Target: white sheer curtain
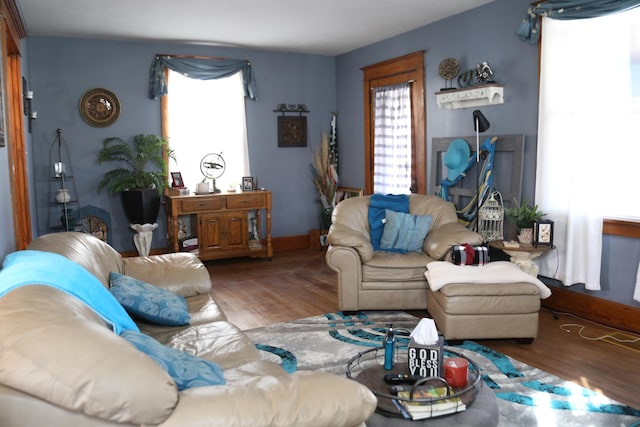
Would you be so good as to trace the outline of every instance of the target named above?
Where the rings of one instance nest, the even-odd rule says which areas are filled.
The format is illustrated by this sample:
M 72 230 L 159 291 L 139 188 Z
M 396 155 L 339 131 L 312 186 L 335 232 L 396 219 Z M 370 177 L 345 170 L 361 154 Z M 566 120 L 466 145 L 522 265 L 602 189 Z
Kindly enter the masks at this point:
M 589 290 L 599 290 L 602 247 L 602 221 L 604 217 L 631 218 L 640 217 L 635 181 L 640 149 L 637 137 L 640 120 L 640 35 L 640 10 L 631 11 L 598 18 L 577 20 L 555 20 L 544 18 L 542 44 L 537 168 L 536 173 L 536 202 L 555 223 L 554 243 L 557 247 L 558 259 L 549 255 L 539 261 L 540 274 L 562 280 L 566 286 L 583 282 Z
M 250 176 L 245 113 L 245 101 L 242 83 L 242 71 L 226 78 L 211 80 L 200 80 L 188 78 L 176 72 L 169 71 L 168 117 L 169 133 L 169 144 L 176 153 L 177 162 L 170 161 L 170 171 L 177 171 L 181 172 L 185 185 L 195 191 L 197 183 L 202 181 L 204 177 L 200 170 L 200 161 L 208 153 L 221 153 L 226 163 L 226 171 L 216 182 L 216 186 L 225 192 L 232 184 L 237 190 L 243 176 Z
M 374 193 L 387 194 L 409 194 L 411 185 L 411 117 L 410 82 L 397 85 L 382 87 L 374 89 L 375 94 L 374 101 L 374 186 Z

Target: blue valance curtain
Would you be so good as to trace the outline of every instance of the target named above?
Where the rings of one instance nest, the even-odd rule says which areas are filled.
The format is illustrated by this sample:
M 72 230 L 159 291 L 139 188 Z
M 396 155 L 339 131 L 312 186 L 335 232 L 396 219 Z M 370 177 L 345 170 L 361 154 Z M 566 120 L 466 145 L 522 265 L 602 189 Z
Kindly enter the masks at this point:
M 519 25 L 516 32 L 523 40 L 528 40 L 532 44 L 536 44 L 540 37 L 540 23 L 542 17 L 548 17 L 553 19 L 566 20 L 591 18 L 624 11 L 640 6 L 640 0 L 550 0 L 540 2 L 533 7 L 529 8 L 527 17 Z
M 157 99 L 167 93 L 167 84 L 163 68 L 165 67 L 191 78 L 203 80 L 208 80 L 228 77 L 242 70 L 243 82 L 245 96 L 253 100 L 257 100 L 257 89 L 250 62 L 246 60 L 176 57 L 164 55 L 157 55 L 151 65 L 150 76 L 150 99 Z

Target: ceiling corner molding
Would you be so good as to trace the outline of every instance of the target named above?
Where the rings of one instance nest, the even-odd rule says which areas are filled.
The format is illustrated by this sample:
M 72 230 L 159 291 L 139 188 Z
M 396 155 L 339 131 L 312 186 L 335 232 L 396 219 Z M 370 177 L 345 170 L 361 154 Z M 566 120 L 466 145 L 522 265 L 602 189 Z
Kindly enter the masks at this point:
M 16 0 L 2 0 L 2 8 L 6 15 L 7 15 L 6 19 L 10 21 L 9 25 L 15 32 L 15 36 L 19 39 L 25 38 L 27 35 L 25 26 L 20 14 L 19 9 L 16 3 Z

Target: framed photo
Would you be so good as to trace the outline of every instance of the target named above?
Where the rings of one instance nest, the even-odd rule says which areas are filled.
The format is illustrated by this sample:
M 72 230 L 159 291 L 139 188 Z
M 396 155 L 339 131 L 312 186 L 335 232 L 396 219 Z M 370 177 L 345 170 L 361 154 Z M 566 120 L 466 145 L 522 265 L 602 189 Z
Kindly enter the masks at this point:
M 172 182 L 172 187 L 177 188 L 184 188 L 184 182 L 180 172 L 171 172 Z
M 544 246 L 553 247 L 554 222 L 550 220 L 535 220 L 534 223 L 534 227 L 533 246 Z
M 307 125 L 306 116 L 278 116 L 278 147 L 307 147 Z
M 243 177 L 242 180 L 242 190 L 245 191 L 254 191 L 254 177 Z
M 349 198 L 355 197 L 359 197 L 363 196 L 363 188 L 342 187 L 338 187 L 336 190 L 337 196 L 336 200 L 339 202 Z

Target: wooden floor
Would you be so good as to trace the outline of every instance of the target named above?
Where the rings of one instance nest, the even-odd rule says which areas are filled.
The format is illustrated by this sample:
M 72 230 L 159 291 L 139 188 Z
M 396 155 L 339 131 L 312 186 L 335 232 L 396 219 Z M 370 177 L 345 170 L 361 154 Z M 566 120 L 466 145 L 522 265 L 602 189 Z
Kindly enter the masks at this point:
M 213 295 L 231 322 L 244 330 L 281 322 L 337 311 L 337 297 L 335 273 L 326 266 L 323 251 L 308 249 L 276 254 L 272 261 L 246 258 L 205 262 L 212 276 Z M 580 337 L 577 333 L 578 327 L 571 327 L 572 332 L 566 332 L 561 329 L 562 324 L 577 324 L 585 326 L 583 336 L 598 337 L 616 331 L 593 323 L 562 314 L 557 316 L 543 309 L 540 315 L 539 335 L 531 345 L 519 344 L 512 340 L 477 340 L 477 342 L 533 366 L 602 393 L 611 398 L 640 409 L 640 352 L 601 341 L 591 341 Z M 428 317 L 426 311 L 410 311 L 414 315 Z

